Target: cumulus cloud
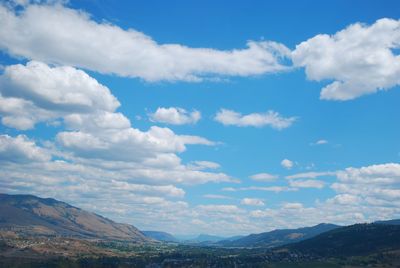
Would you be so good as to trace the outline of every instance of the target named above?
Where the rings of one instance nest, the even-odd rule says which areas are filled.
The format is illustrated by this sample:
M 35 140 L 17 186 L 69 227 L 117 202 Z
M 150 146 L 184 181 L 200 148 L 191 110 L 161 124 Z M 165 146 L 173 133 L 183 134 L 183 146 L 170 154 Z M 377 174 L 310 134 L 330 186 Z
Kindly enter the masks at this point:
M 284 202 L 278 207 L 252 210 L 239 209 L 232 205 L 217 207 L 213 205 L 205 209 L 197 207 L 193 208 L 192 221 L 195 226 L 196 230 L 206 230 L 232 234 L 266 231 L 277 228 L 297 228 L 301 226 L 309 226 L 324 222 L 329 222 L 344 225 L 375 220 L 396 218 L 400 213 L 400 204 L 395 194 L 398 187 L 398 164 L 390 163 L 356 168 L 350 168 L 335 172 L 328 172 L 333 176 L 337 174 L 338 183 L 347 184 L 348 187 L 339 188 L 331 187 L 337 194 L 323 201 L 319 200 L 307 205 L 299 202 Z M 372 183 L 370 189 L 377 188 L 376 192 L 366 191 L 365 185 Z M 309 176 L 317 176 L 321 174 L 309 174 Z M 226 190 L 239 190 L 237 187 Z M 306 177 L 302 174 L 299 178 Z
M 243 115 L 239 113 L 232 110 L 222 109 L 215 115 L 214 119 L 218 122 L 223 124 L 227 126 L 231 125 L 241 127 L 249 127 L 247 126 L 258 127 L 269 126 L 275 129 L 279 130 L 290 127 L 295 121 L 297 117 L 289 117 L 287 118 L 283 117 L 278 113 L 271 110 L 265 113 L 252 113 L 247 115 Z
M 337 100 L 344 101 L 354 99 L 363 95 L 375 93 L 380 90 L 387 90 L 395 86 L 400 84 L 400 59 L 398 55 L 394 50 L 400 48 L 400 21 L 391 19 L 383 18 L 371 25 L 367 25 L 359 23 L 353 24 L 333 35 L 320 34 L 299 44 L 292 53 L 292 58 L 294 65 L 305 67 L 307 78 L 311 80 L 335 80 L 321 90 L 320 98 L 327 100 Z
M 294 165 L 293 161 L 292 161 L 288 159 L 283 159 L 281 162 L 281 166 L 287 169 L 291 169 Z
M 196 124 L 201 118 L 201 113 L 196 110 L 191 111 L 193 112 L 188 112 L 188 111 L 182 108 L 176 107 L 168 107 L 170 108 L 159 107 L 154 113 L 150 113 L 149 116 L 151 121 L 156 122 L 175 125 L 194 124 Z
M 252 180 L 266 182 L 270 182 L 275 180 L 279 177 L 278 176 L 267 173 L 260 173 L 252 175 L 250 177 Z
M 400 191 L 399 187 L 400 179 L 400 164 L 396 163 L 388 163 L 386 164 L 374 165 L 358 168 L 351 167 L 337 172 L 338 181 L 330 187 L 340 194 L 348 194 L 357 196 L 373 203 L 379 202 L 383 203 L 397 201 L 400 197 Z
M 51 156 L 47 151 L 40 147 L 36 146 L 35 142 L 29 139 L 23 135 L 19 135 L 15 137 L 12 137 L 8 135 L 0 135 L 0 161 L 19 162 L 34 162 L 38 161 L 41 162 L 50 160 Z
M 59 67 L 51 67 L 43 63 L 35 61 L 31 61 L 24 65 L 19 64 L 7 66 L 0 78 L 0 112 L 3 116 L 2 123 L 8 126 L 23 130 L 33 128 L 37 122 L 50 121 L 54 119 L 75 113 L 82 114 L 86 114 L 95 113 L 99 111 L 108 112 L 113 112 L 120 104 L 117 99 L 113 96 L 108 88 L 100 84 L 94 79 L 82 71 L 74 68 L 65 66 Z
M 32 61 L 24 65 L 19 64 L 7 66 L 0 78 L 0 113 L 2 117 L 2 124 L 22 130 L 32 128 L 37 122 L 51 122 L 58 119 L 62 119 L 69 131 L 63 131 L 57 134 L 57 140 L 59 145 L 80 157 L 97 158 L 109 160 L 128 161 L 138 161 L 147 158 L 153 158 L 160 153 L 176 153 L 183 152 L 188 144 L 214 145 L 215 143 L 202 137 L 186 135 L 177 135 L 170 129 L 153 126 L 146 132 L 131 127 L 130 120 L 122 114 L 115 111 L 120 105 L 119 101 L 111 94 L 110 90 L 82 71 L 71 67 L 62 66 L 58 67 L 52 67 L 38 61 Z
M 255 198 L 244 198 L 241 200 L 241 204 L 243 205 L 252 206 L 264 206 L 265 204 L 263 200 Z
M 197 81 L 205 76 L 242 76 L 259 75 L 288 69 L 282 62 L 282 58 L 290 56 L 290 50 L 283 45 L 275 42 L 264 41 L 260 42 L 249 41 L 246 48 L 226 51 L 208 48 L 192 48 L 178 44 L 159 44 L 150 37 L 134 29 L 123 29 L 110 23 L 99 23 L 92 19 L 89 14 L 68 8 L 59 4 L 32 4 L 25 7 L 22 11 L 18 12 L 0 4 L 0 22 L 2 26 L 0 30 L 0 48 L 13 55 L 46 62 L 74 66 L 104 73 L 114 74 L 127 77 L 139 77 L 148 81 L 169 80 L 176 80 Z M 48 24 L 52 26 L 49 32 Z
M 213 145 L 213 143 L 204 138 L 195 136 L 181 136 L 177 135 L 170 129 L 153 126 L 147 132 L 143 132 L 137 129 L 132 128 L 118 129 L 107 129 L 103 130 L 99 129 L 95 132 L 75 131 L 61 132 L 57 134 L 57 139 L 58 143 L 78 156 L 93 158 L 98 158 L 110 160 L 131 161 L 136 161 L 148 157 L 154 157 L 159 153 L 171 153 L 182 152 L 186 150 L 186 144 L 196 144 Z
M 328 203 L 330 203 L 347 206 L 350 205 L 354 205 L 360 202 L 361 200 L 362 199 L 357 196 L 348 194 L 339 194 L 327 200 Z
M 338 179 L 343 182 L 355 183 L 374 184 L 392 184 L 400 182 L 400 164 L 396 163 L 387 163 L 385 164 L 380 164 L 363 167 L 359 168 L 355 168 L 351 167 L 337 173 Z

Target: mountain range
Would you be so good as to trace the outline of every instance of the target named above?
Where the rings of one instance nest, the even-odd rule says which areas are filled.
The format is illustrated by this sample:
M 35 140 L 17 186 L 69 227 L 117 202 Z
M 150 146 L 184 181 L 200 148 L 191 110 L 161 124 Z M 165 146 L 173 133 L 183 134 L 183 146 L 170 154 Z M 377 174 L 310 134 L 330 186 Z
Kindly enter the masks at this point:
M 70 237 L 82 239 L 124 241 L 139 243 L 150 243 L 159 241 L 179 243 L 202 246 L 212 246 L 230 248 L 274 248 L 290 244 L 292 250 L 306 247 L 312 250 L 311 244 L 322 245 L 323 249 L 326 245 L 321 241 L 327 241 L 344 236 L 342 244 L 350 243 L 349 237 L 358 240 L 358 235 L 364 232 L 378 233 L 385 229 L 390 236 L 392 230 L 396 235 L 397 227 L 384 228 L 388 226 L 400 226 L 400 220 L 379 221 L 368 225 L 355 225 L 344 227 L 332 224 L 322 223 L 314 226 L 294 229 L 279 229 L 268 232 L 226 238 L 213 235 L 202 234 L 193 239 L 181 241 L 169 233 L 157 231 L 141 231 L 137 228 L 128 224 L 117 223 L 107 218 L 81 209 L 51 198 L 42 198 L 31 195 L 16 195 L 0 194 L 0 231 L 12 232 L 24 236 Z M 371 241 L 377 240 L 379 236 L 371 236 Z M 321 248 L 317 246 L 315 250 Z
M 308 267 L 342 267 L 343 263 L 355 268 L 373 264 L 371 267 L 400 267 L 400 220 L 379 221 L 374 223 L 343 226 L 323 223 L 314 226 L 294 229 L 283 229 L 240 237 L 223 238 L 204 234 L 188 241 L 178 241 L 172 234 L 156 231 L 141 231 L 131 225 L 118 223 L 101 216 L 50 198 L 41 198 L 30 195 L 14 195 L 0 194 L 0 267 L 87 267 L 94 264 L 90 267 L 147 267 L 148 263 L 158 264 L 153 267 L 233 267 L 238 264 L 248 264 L 260 267 L 273 263 L 279 265 L 271 267 L 298 267 L 296 266 L 286 266 L 287 262 L 297 264 L 301 263 Z M 34 262 L 38 266 L 29 266 Z M 160 243 L 155 240 L 169 242 Z
M 313 237 L 317 235 L 340 227 L 340 226 L 332 224 L 327 224 L 323 223 L 315 226 L 293 229 L 280 229 L 262 233 L 257 234 L 253 234 L 234 240 L 222 240 L 215 244 L 226 247 L 265 247 L 267 248 L 274 247 L 307 239 Z
M 363 256 L 374 253 L 384 251 L 388 252 L 393 251 L 398 251 L 400 248 L 400 221 L 396 220 L 397 221 L 381 221 L 377 223 L 363 224 L 357 224 L 334 229 L 330 231 L 322 233 L 312 238 L 281 247 L 291 251 L 300 252 L 304 254 L 310 254 L 327 257 Z

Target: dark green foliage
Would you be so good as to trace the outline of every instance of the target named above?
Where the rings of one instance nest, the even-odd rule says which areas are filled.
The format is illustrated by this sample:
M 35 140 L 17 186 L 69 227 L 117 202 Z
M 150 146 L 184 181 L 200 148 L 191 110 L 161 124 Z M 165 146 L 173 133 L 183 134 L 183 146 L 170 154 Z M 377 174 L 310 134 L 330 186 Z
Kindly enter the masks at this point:
M 328 257 L 332 256 L 336 257 L 341 256 L 355 256 L 366 255 L 371 253 L 385 250 L 400 249 L 400 226 L 398 225 L 370 224 L 358 224 L 340 228 L 319 235 L 313 238 L 289 245 L 286 246 L 287 249 L 304 253 L 311 253 L 320 256 Z

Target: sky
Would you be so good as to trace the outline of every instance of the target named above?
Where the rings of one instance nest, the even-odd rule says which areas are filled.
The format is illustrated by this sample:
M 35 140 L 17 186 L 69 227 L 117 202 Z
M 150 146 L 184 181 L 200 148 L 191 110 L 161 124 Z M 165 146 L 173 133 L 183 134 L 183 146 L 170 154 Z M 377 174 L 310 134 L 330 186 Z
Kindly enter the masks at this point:
M 0 1 L 0 192 L 12 194 L 29 194 L 55 198 L 121 222 L 132 224 L 142 230 L 158 230 L 180 235 L 211 234 L 224 236 L 264 232 L 278 228 L 295 228 L 324 222 L 345 224 L 400 218 L 400 55 L 400 7 L 397 1 L 244 1 L 20 1 Z

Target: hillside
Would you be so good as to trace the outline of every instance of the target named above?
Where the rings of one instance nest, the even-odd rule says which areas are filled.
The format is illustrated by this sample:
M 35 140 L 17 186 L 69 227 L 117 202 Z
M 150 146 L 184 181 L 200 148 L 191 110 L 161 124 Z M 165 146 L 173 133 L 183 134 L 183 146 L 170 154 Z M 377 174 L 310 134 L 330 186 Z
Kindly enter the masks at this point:
M 326 257 L 355 256 L 362 256 L 382 251 L 399 250 L 400 248 L 400 225 L 369 224 L 354 224 L 356 225 L 347 226 L 323 233 L 310 239 L 299 242 L 282 247 L 292 251 L 296 251 L 305 254 L 312 254 Z
M 339 226 L 331 224 L 319 224 L 315 226 L 295 229 L 280 229 L 268 232 L 257 234 L 252 234 L 233 241 L 229 241 L 225 240 L 218 243 L 217 244 L 221 246 L 228 247 L 274 247 L 307 239 L 315 236 L 324 232 L 332 230 L 339 227 Z
M 142 231 L 142 232 L 146 237 L 154 239 L 159 241 L 170 242 L 178 242 L 178 239 L 171 234 L 167 233 L 168 232 L 154 231 Z
M 93 239 L 99 239 L 120 240 L 136 242 L 143 242 L 150 241 L 137 228 L 131 225 L 118 223 L 106 218 L 70 205 L 66 203 L 49 198 L 41 198 L 31 195 L 14 195 L 0 194 L 0 230 L 5 231 L 10 231 L 20 235 L 33 236 L 59 236 L 80 238 Z

